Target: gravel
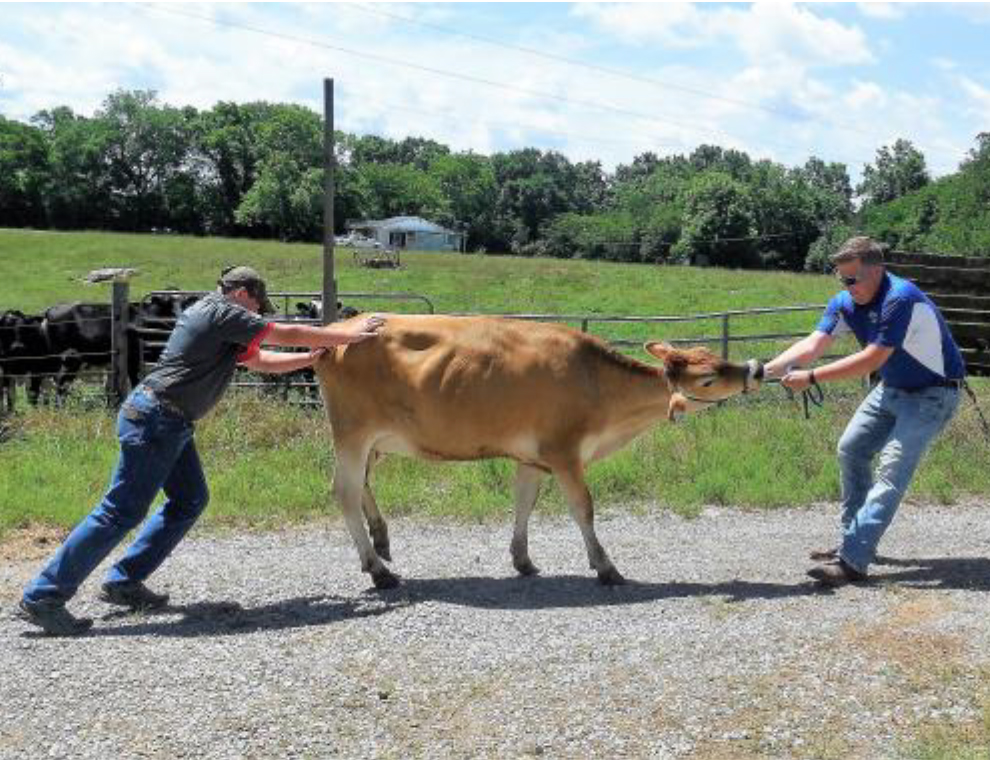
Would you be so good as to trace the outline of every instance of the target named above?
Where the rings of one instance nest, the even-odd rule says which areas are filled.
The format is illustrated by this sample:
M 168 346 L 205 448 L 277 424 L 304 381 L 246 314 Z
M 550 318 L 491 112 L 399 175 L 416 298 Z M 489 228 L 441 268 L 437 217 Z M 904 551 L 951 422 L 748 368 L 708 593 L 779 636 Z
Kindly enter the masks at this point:
M 342 523 L 270 534 L 197 533 L 185 541 L 149 585 L 172 594 L 172 606 L 157 614 L 122 614 L 97 601 L 99 570 L 70 604 L 74 612 L 98 619 L 90 635 L 73 640 L 42 637 L 10 614 L 22 588 L 52 546 L 20 551 L 0 564 L 0 758 L 534 757 L 575 758 L 901 757 L 929 721 L 949 725 L 977 719 L 990 686 L 986 670 L 990 639 L 990 566 L 985 505 L 954 507 L 906 505 L 881 547 L 891 561 L 874 566 L 871 582 L 826 593 L 805 579 L 807 550 L 832 544 L 836 534 L 834 504 L 770 513 L 711 508 L 691 521 L 667 513 L 607 512 L 597 518 L 600 538 L 629 584 L 602 588 L 587 568 L 580 536 L 569 518 L 533 516 L 530 553 L 543 575 L 519 579 L 509 560 L 510 522 L 470 525 L 399 519 L 391 521 L 393 568 L 404 578 L 400 589 L 378 593 L 363 573 Z

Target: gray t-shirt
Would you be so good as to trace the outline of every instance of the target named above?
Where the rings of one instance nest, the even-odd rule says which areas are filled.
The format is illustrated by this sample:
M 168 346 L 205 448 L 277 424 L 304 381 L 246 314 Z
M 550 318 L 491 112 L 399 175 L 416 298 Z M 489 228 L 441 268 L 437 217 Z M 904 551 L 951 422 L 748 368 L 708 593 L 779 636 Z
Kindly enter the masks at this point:
M 218 401 L 232 380 L 239 358 L 244 358 L 256 352 L 261 339 L 268 330 L 269 322 L 258 315 L 228 300 L 220 293 L 210 293 L 195 303 L 181 314 L 161 356 L 159 365 L 144 378 L 144 383 L 167 402 L 180 409 L 189 421 L 194 421 L 205 415 Z

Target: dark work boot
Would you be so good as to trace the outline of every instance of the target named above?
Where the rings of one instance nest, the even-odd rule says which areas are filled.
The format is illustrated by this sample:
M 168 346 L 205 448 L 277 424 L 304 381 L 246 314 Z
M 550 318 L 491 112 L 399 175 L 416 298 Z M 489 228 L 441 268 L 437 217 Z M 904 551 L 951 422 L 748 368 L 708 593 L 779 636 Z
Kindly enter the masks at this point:
M 93 623 L 92 619 L 86 618 L 77 618 L 69 612 L 62 601 L 47 600 L 32 602 L 22 599 L 19 604 L 17 614 L 19 618 L 43 629 L 46 634 L 53 636 L 76 636 L 84 633 L 90 629 Z
M 857 570 L 840 558 L 836 562 L 813 568 L 806 573 L 824 586 L 837 587 L 850 583 L 861 582 L 867 580 L 867 575 Z
M 105 583 L 102 587 L 102 591 L 99 598 L 103 601 L 114 605 L 127 607 L 137 611 L 158 609 L 167 605 L 170 597 L 166 594 L 156 594 L 139 581 L 120 583 Z

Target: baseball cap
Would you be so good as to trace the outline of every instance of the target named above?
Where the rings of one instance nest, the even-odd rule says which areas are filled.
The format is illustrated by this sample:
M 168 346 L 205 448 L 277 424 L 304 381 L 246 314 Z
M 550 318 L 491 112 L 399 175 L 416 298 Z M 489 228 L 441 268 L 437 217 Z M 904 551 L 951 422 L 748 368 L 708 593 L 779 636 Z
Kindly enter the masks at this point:
M 224 288 L 244 287 L 259 303 L 263 314 L 274 314 L 276 309 L 268 297 L 266 284 L 258 272 L 253 268 L 246 266 L 234 266 L 223 269 L 217 284 Z

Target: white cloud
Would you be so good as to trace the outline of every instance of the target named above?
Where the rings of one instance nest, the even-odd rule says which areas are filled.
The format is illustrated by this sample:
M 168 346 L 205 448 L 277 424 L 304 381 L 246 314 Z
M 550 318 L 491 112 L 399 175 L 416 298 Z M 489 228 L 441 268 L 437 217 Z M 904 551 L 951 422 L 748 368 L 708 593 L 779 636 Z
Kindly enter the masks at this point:
M 887 20 L 895 20 L 903 18 L 906 12 L 903 5 L 887 2 L 861 2 L 856 5 L 860 12 L 865 16 L 872 18 Z
M 788 3 L 757 3 L 740 9 L 735 6 L 720 6 L 710 9 L 696 4 L 581 4 L 574 11 L 578 17 L 593 21 L 601 29 L 624 41 L 642 44 L 661 44 L 671 48 L 696 47 L 716 41 L 727 41 L 734 44 L 753 62 L 785 61 L 804 66 L 839 66 L 873 62 L 873 55 L 861 30 L 818 15 L 808 8 Z
M 985 123 L 990 121 L 990 90 L 968 77 L 964 76 L 958 76 L 958 83 L 962 91 L 969 100 L 964 106 L 969 113 L 974 115 Z
M 0 33 L 0 112 L 23 120 L 40 110 L 64 104 L 89 115 L 114 89 L 156 89 L 165 103 L 208 109 L 219 101 L 301 102 L 321 113 L 323 76 L 333 76 L 337 85 L 337 127 L 351 132 L 432 138 L 457 149 L 487 153 L 527 146 L 558 149 L 574 160 L 600 159 L 608 169 L 650 149 L 661 154 L 688 152 L 703 141 L 746 150 L 751 156 L 801 164 L 811 155 L 846 163 L 854 174 L 891 135 L 951 150 L 952 136 L 967 129 L 958 125 L 960 110 L 935 100 L 908 102 L 884 80 L 858 27 L 832 21 L 819 6 L 581 5 L 557 28 L 520 26 L 517 36 L 502 35 L 506 42 L 614 68 L 677 87 L 663 87 L 430 30 L 384 16 L 388 12 L 457 29 L 463 13 L 455 5 L 389 6 L 365 11 L 361 6 L 222 4 L 180 5 L 157 11 L 138 5 L 60 6 L 4 6 L 4 26 L 17 34 Z M 417 69 L 417 65 L 507 84 L 503 89 Z M 340 46 L 409 63 L 402 67 L 341 52 Z M 969 110 L 989 118 L 979 96 L 972 95 Z M 472 19 L 501 12 L 483 5 Z M 183 17 L 181 13 L 210 17 L 216 24 Z M 558 94 L 556 101 L 523 91 Z M 260 34 L 229 25 L 242 24 L 268 33 Z M 597 102 L 614 110 L 591 108 L 581 102 Z
M 874 82 L 856 81 L 852 89 L 847 93 L 843 99 L 846 105 L 855 110 L 882 109 L 887 105 L 887 97 L 882 87 Z
M 592 21 L 603 30 L 626 42 L 641 44 L 651 44 L 660 43 L 672 48 L 690 48 L 699 46 L 711 39 L 712 33 L 707 24 L 703 13 L 694 5 L 687 3 L 648 3 L 638 4 L 618 3 L 614 4 L 580 3 L 574 7 L 573 14 L 578 18 Z

